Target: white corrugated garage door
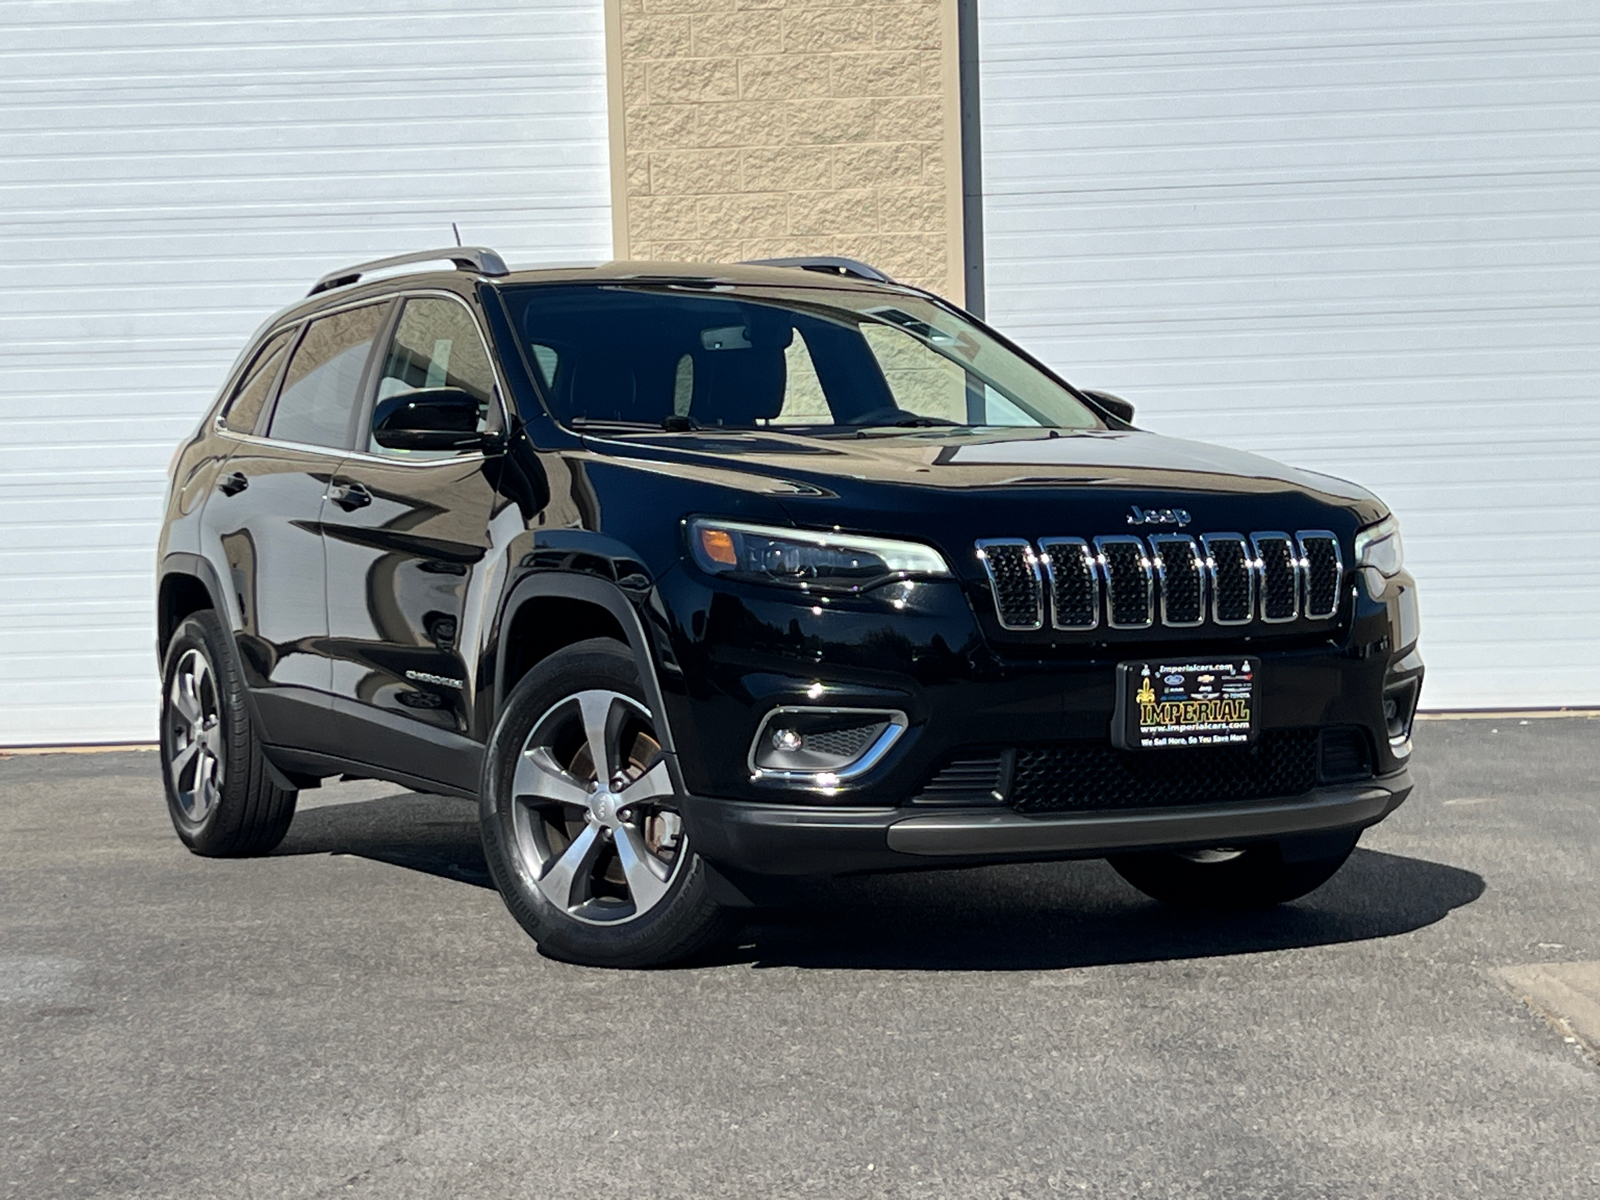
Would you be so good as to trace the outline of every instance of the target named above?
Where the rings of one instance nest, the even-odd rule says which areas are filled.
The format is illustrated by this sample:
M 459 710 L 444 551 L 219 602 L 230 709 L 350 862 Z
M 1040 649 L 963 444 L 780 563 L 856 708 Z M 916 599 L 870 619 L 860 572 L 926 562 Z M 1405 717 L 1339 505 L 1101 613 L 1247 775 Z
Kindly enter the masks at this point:
M 1401 514 L 1410 565 L 1423 584 L 1423 650 L 1431 670 L 1425 701 L 1431 707 L 1547 706 L 1600 703 L 1600 558 L 1590 550 L 1600 509 L 1600 8 L 1591 2 L 1324 3 L 982 0 L 980 38 L 989 314 L 1073 379 L 1127 395 L 1148 428 L 1248 448 L 1372 486 Z
M 356 260 L 450 243 L 453 219 L 465 240 L 497 247 L 515 264 L 609 258 L 611 244 L 602 7 L 596 0 L 479 0 L 467 8 L 413 0 L 53 0 L 0 6 L 0 677 L 0 744 L 152 740 L 155 729 L 153 570 L 165 465 L 253 327 L 327 271 Z

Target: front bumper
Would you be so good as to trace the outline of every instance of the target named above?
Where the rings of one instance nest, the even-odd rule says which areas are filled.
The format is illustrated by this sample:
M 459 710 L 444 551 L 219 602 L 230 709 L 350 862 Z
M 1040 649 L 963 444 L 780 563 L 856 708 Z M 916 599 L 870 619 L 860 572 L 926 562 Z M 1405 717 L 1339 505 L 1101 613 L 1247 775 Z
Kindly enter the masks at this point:
M 925 811 L 914 807 L 868 808 L 793 806 L 694 797 L 684 807 L 691 842 L 702 855 L 718 865 L 756 874 L 788 876 L 853 873 L 1104 856 L 1127 851 L 1237 844 L 1365 828 L 1385 818 L 1407 798 L 1413 786 L 1405 770 L 1355 784 L 1326 787 L 1292 798 L 1127 811 L 1066 813 L 1031 816 L 992 807 Z

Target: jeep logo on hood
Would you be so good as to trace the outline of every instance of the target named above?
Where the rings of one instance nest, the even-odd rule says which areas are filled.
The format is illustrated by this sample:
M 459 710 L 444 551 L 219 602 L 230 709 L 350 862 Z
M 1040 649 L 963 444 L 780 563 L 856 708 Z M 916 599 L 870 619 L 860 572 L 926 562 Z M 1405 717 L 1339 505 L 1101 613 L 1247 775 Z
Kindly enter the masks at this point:
M 1170 526 L 1183 527 L 1190 523 L 1191 515 L 1187 510 L 1167 508 L 1153 509 L 1143 509 L 1134 504 L 1127 519 L 1129 526 Z

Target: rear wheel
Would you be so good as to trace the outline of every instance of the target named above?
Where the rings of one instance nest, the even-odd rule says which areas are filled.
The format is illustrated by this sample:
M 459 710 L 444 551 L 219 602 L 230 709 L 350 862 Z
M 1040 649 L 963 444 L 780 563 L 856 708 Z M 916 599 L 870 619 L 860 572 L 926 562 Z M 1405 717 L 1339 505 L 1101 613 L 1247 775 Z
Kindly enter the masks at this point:
M 547 954 L 574 962 L 619 967 L 658 965 L 692 955 L 726 934 L 728 917 L 711 897 L 705 866 L 688 842 L 673 780 L 661 752 L 654 716 L 646 704 L 631 651 L 615 642 L 597 638 L 565 649 L 538 664 L 514 688 L 487 747 L 480 815 L 486 861 L 510 912 Z
M 1225 847 L 1119 855 L 1109 858 L 1110 865 L 1130 884 L 1152 898 L 1173 906 L 1206 909 L 1244 909 L 1269 907 L 1302 897 L 1328 881 L 1343 865 L 1356 846 L 1359 832 L 1344 834 L 1318 835 L 1313 838 L 1256 844 L 1238 848 Z
M 164 663 L 160 740 L 164 781 L 169 813 L 180 839 L 196 853 L 207 856 L 247 856 L 267 853 L 281 842 L 293 818 L 297 793 L 274 785 L 245 701 L 244 686 L 226 649 L 227 633 L 213 612 L 204 609 L 186 618 L 170 639 Z

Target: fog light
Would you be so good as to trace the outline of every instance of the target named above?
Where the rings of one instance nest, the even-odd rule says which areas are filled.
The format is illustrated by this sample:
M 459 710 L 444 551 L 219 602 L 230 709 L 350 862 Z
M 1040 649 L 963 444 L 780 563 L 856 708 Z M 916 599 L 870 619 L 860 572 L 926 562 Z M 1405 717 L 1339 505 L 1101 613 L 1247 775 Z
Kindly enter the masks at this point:
M 1414 679 L 1386 689 L 1383 698 L 1383 712 L 1387 735 L 1392 752 L 1398 757 L 1403 757 L 1409 753 L 1409 744 L 1419 693 L 1419 681 Z
M 779 728 L 773 733 L 771 741 L 774 748 L 781 752 L 792 752 L 800 750 L 803 746 L 804 742 L 803 736 L 796 730 L 789 728 Z
M 905 713 L 895 710 L 885 710 L 794 706 L 774 709 L 766 717 L 751 744 L 747 760 L 753 780 L 791 784 L 827 790 L 874 767 L 909 725 Z

